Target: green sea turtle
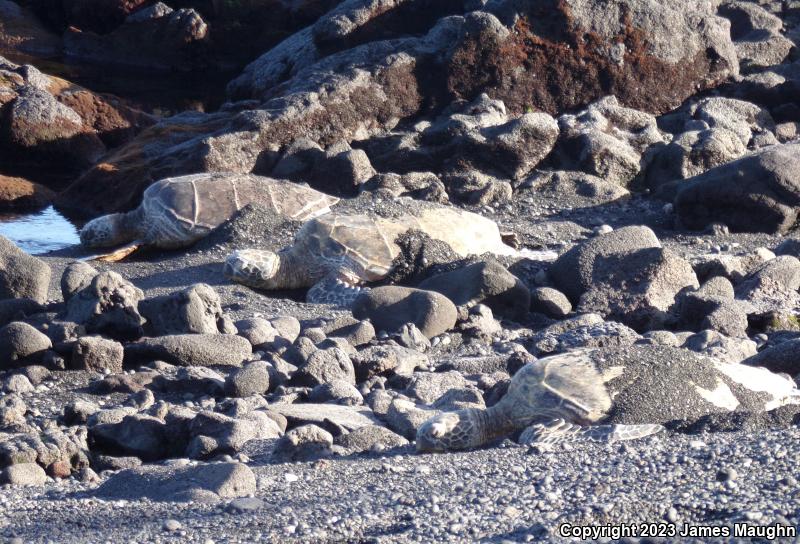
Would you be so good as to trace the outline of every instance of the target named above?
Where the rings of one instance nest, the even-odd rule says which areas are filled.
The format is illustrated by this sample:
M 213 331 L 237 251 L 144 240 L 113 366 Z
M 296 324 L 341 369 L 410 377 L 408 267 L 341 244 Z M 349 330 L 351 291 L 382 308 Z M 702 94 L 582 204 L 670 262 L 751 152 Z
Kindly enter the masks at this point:
M 95 248 L 129 244 L 111 253 L 95 258 L 109 261 L 120 260 L 143 245 L 167 249 L 174 249 L 188 246 L 202 238 L 245 206 L 255 204 L 268 207 L 288 219 L 302 221 L 330 212 L 330 207 L 340 200 L 308 187 L 287 181 L 247 174 L 215 173 L 203 173 L 160 180 L 149 186 L 144 193 L 140 206 L 132 211 L 101 216 L 87 223 L 80 232 L 80 239 L 85 246 Z
M 664 430 L 663 424 L 677 421 L 692 422 L 710 414 L 723 414 L 736 411 L 763 412 L 791 404 L 800 405 L 800 392 L 791 378 L 761 368 L 719 361 L 684 349 L 659 346 L 632 346 L 624 349 L 580 350 L 543 358 L 527 364 L 514 375 L 507 392 L 498 403 L 486 409 L 469 409 L 442 413 L 425 422 L 418 430 L 416 440 L 418 452 L 437 452 L 477 448 L 522 430 L 520 443 L 550 443 L 579 435 L 591 439 L 605 441 L 637 439 Z
M 309 302 L 349 306 L 362 289 L 361 284 L 382 279 L 389 273 L 401 248 L 394 242 L 401 234 L 413 229 L 422 231 L 434 239 L 444 241 L 460 256 L 488 254 L 514 255 L 516 251 L 504 243 L 497 225 L 492 221 L 474 213 L 447 207 L 431 207 L 390 219 L 365 215 L 328 214 L 306 222 L 296 235 L 294 245 L 277 253 L 256 249 L 237 250 L 226 259 L 223 273 L 232 280 L 259 289 L 291 289 L 311 287 L 306 297 Z

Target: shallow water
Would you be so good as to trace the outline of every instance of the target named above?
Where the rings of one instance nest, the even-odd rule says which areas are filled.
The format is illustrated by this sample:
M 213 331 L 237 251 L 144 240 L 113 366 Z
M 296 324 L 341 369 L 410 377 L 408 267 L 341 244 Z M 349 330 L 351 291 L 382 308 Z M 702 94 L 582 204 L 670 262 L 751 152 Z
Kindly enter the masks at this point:
M 27 253 L 36 255 L 59 249 L 79 243 L 78 228 L 51 206 L 41 211 L 23 214 L 0 213 L 0 234 L 9 239 Z

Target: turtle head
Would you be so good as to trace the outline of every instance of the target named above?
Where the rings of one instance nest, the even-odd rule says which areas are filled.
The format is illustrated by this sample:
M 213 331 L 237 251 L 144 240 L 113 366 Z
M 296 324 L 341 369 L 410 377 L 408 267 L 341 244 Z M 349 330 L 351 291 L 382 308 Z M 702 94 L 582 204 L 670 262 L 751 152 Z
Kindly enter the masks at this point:
M 480 416 L 486 411 L 477 409 L 465 409 L 453 412 L 445 412 L 437 415 L 427 421 L 418 429 L 416 437 L 416 447 L 418 452 L 440 452 L 469 449 L 480 446 L 485 442 L 482 438 L 484 435 L 481 426 L 486 418 Z
M 135 233 L 126 231 L 125 218 L 125 214 L 119 213 L 105 215 L 94 219 L 88 222 L 80 231 L 80 239 L 82 244 L 87 247 L 109 247 L 129 242 L 135 238 Z
M 281 276 L 279 272 L 281 261 L 280 255 L 272 251 L 253 249 L 235 250 L 225 261 L 223 272 L 224 276 L 236 282 L 258 289 L 279 289 L 284 287 Z

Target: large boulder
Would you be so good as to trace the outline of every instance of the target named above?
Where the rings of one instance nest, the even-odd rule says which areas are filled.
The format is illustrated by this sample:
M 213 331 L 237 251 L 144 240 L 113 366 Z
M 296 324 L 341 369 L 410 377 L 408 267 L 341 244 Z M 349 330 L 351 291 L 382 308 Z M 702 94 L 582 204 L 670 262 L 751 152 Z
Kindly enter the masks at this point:
M 621 228 L 596 237 L 574 247 L 559 257 L 550 267 L 548 274 L 556 285 L 573 303 L 577 303 L 581 295 L 593 286 L 595 280 L 597 263 L 609 257 L 628 254 L 644 249 L 661 247 L 660 242 L 652 230 L 644 226 L 632 226 Z
M 242 463 L 228 463 L 192 464 L 188 466 L 148 466 L 124 470 L 114 475 L 94 492 L 97 497 L 110 500 L 140 500 L 145 498 L 155 501 L 178 502 L 215 502 L 221 499 L 247 496 L 256 493 L 256 478 L 251 469 Z
M 246 339 L 233 335 L 207 334 L 186 334 L 182 335 L 172 335 L 150 338 L 145 338 L 138 342 L 129 344 L 125 348 L 125 360 L 135 361 L 162 360 L 172 364 L 183 366 L 241 366 L 252 354 L 252 347 Z
M 220 297 L 210 285 L 200 283 L 169 295 L 164 295 L 143 300 L 139 303 L 138 308 L 142 316 L 147 319 L 147 331 L 155 336 L 187 333 L 210 334 L 220 332 L 218 324 L 222 318 L 223 314 Z
M 111 154 L 75 182 L 58 200 L 65 207 L 91 214 L 135 206 L 144 188 L 156 179 L 202 170 L 245 172 L 269 170 L 282 149 L 302 136 L 325 148 L 339 141 L 352 142 L 397 126 L 399 120 L 442 112 L 452 101 L 471 101 L 483 93 L 502 101 L 516 117 L 531 109 L 535 118 L 522 115 L 483 148 L 510 152 L 506 175 L 519 175 L 533 164 L 550 137 L 543 117 L 534 115 L 540 109 L 551 115 L 580 107 L 604 96 L 616 95 L 624 106 L 656 114 L 672 109 L 698 90 L 712 87 L 739 71 L 727 20 L 717 16 L 715 1 L 694 2 L 688 10 L 683 0 L 620 0 L 612 4 L 599 0 L 498 0 L 479 9 L 459 2 L 442 2 L 434 8 L 414 11 L 415 2 L 394 2 L 391 6 L 359 0 L 348 0 L 313 25 L 289 37 L 246 68 L 228 87 L 231 99 L 255 99 L 242 111 L 235 105 L 213 114 L 187 113 L 163 120 L 158 127 Z
M 489 306 L 495 314 L 520 319 L 528 313 L 530 302 L 530 291 L 520 280 L 501 265 L 493 261 L 486 262 L 482 261 L 458 269 L 428 278 L 419 284 L 417 288 L 438 292 L 446 296 L 457 306 L 483 304 Z
M 89 285 L 74 294 L 67 302 L 66 320 L 84 325 L 87 331 L 106 335 L 125 340 L 135 339 L 143 335 L 142 325 L 144 321 L 138 310 L 138 304 L 144 297 L 143 291 L 114 271 L 104 271 L 93 277 Z
M 193 9 L 184 9 L 174 10 L 161 2 L 147 8 L 140 10 L 126 18 L 123 24 L 108 33 L 100 35 L 93 32 L 69 28 L 64 37 L 65 52 L 71 57 L 88 62 L 112 65 L 123 65 L 151 69 L 172 69 L 185 70 L 191 68 L 194 58 L 198 58 L 204 43 L 208 38 L 208 26 L 199 13 Z
M 657 127 L 655 115 L 650 114 L 621 106 L 615 96 L 609 96 L 591 104 L 587 109 L 576 114 L 565 114 L 560 117 L 561 140 L 557 152 L 565 166 L 575 168 L 617 184 L 627 186 L 637 177 L 649 160 L 648 150 L 651 146 L 664 143 L 665 137 Z
M 352 311 L 355 319 L 369 319 L 377 331 L 394 332 L 407 323 L 413 323 L 428 339 L 441 334 L 454 327 L 457 316 L 456 306 L 447 297 L 437 292 L 398 286 L 381 286 L 359 296 L 353 304 Z
M 29 324 L 22 322 L 12 322 L 0 329 L 0 370 L 12 367 L 38 363 L 42 359 L 44 352 L 52 347 L 52 342 L 48 337 Z
M 701 230 L 713 223 L 723 223 L 734 231 L 747 232 L 785 233 L 796 224 L 800 207 L 800 143 L 771 146 L 733 162 L 720 166 L 688 180 L 680 184 L 674 204 L 677 216 L 683 226 L 695 230 Z
M 57 56 L 61 51 L 61 41 L 59 37 L 47 29 L 36 17 L 33 13 L 16 2 L 8 0 L 0 0 L 0 50 L 14 50 L 25 54 L 46 57 Z
M 51 272 L 50 267 L 43 261 L 27 254 L 20 249 L 12 242 L 0 235 L 0 299 L 23 298 L 28 298 L 42 304 L 47 299 Z
M 55 193 L 40 184 L 31 181 L 24 178 L 7 176 L 0 174 L 0 211 L 11 211 L 30 210 L 42 208 L 50 204 L 54 200 Z

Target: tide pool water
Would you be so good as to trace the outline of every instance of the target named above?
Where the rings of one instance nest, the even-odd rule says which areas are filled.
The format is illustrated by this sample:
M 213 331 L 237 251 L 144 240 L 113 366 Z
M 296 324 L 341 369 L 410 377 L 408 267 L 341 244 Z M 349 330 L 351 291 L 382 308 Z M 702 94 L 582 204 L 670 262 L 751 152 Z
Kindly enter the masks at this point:
M 51 206 L 43 210 L 31 213 L 22 214 L 0 213 L 0 234 L 11 240 L 27 253 L 36 255 L 59 249 L 79 243 L 78 229 L 74 225 Z

